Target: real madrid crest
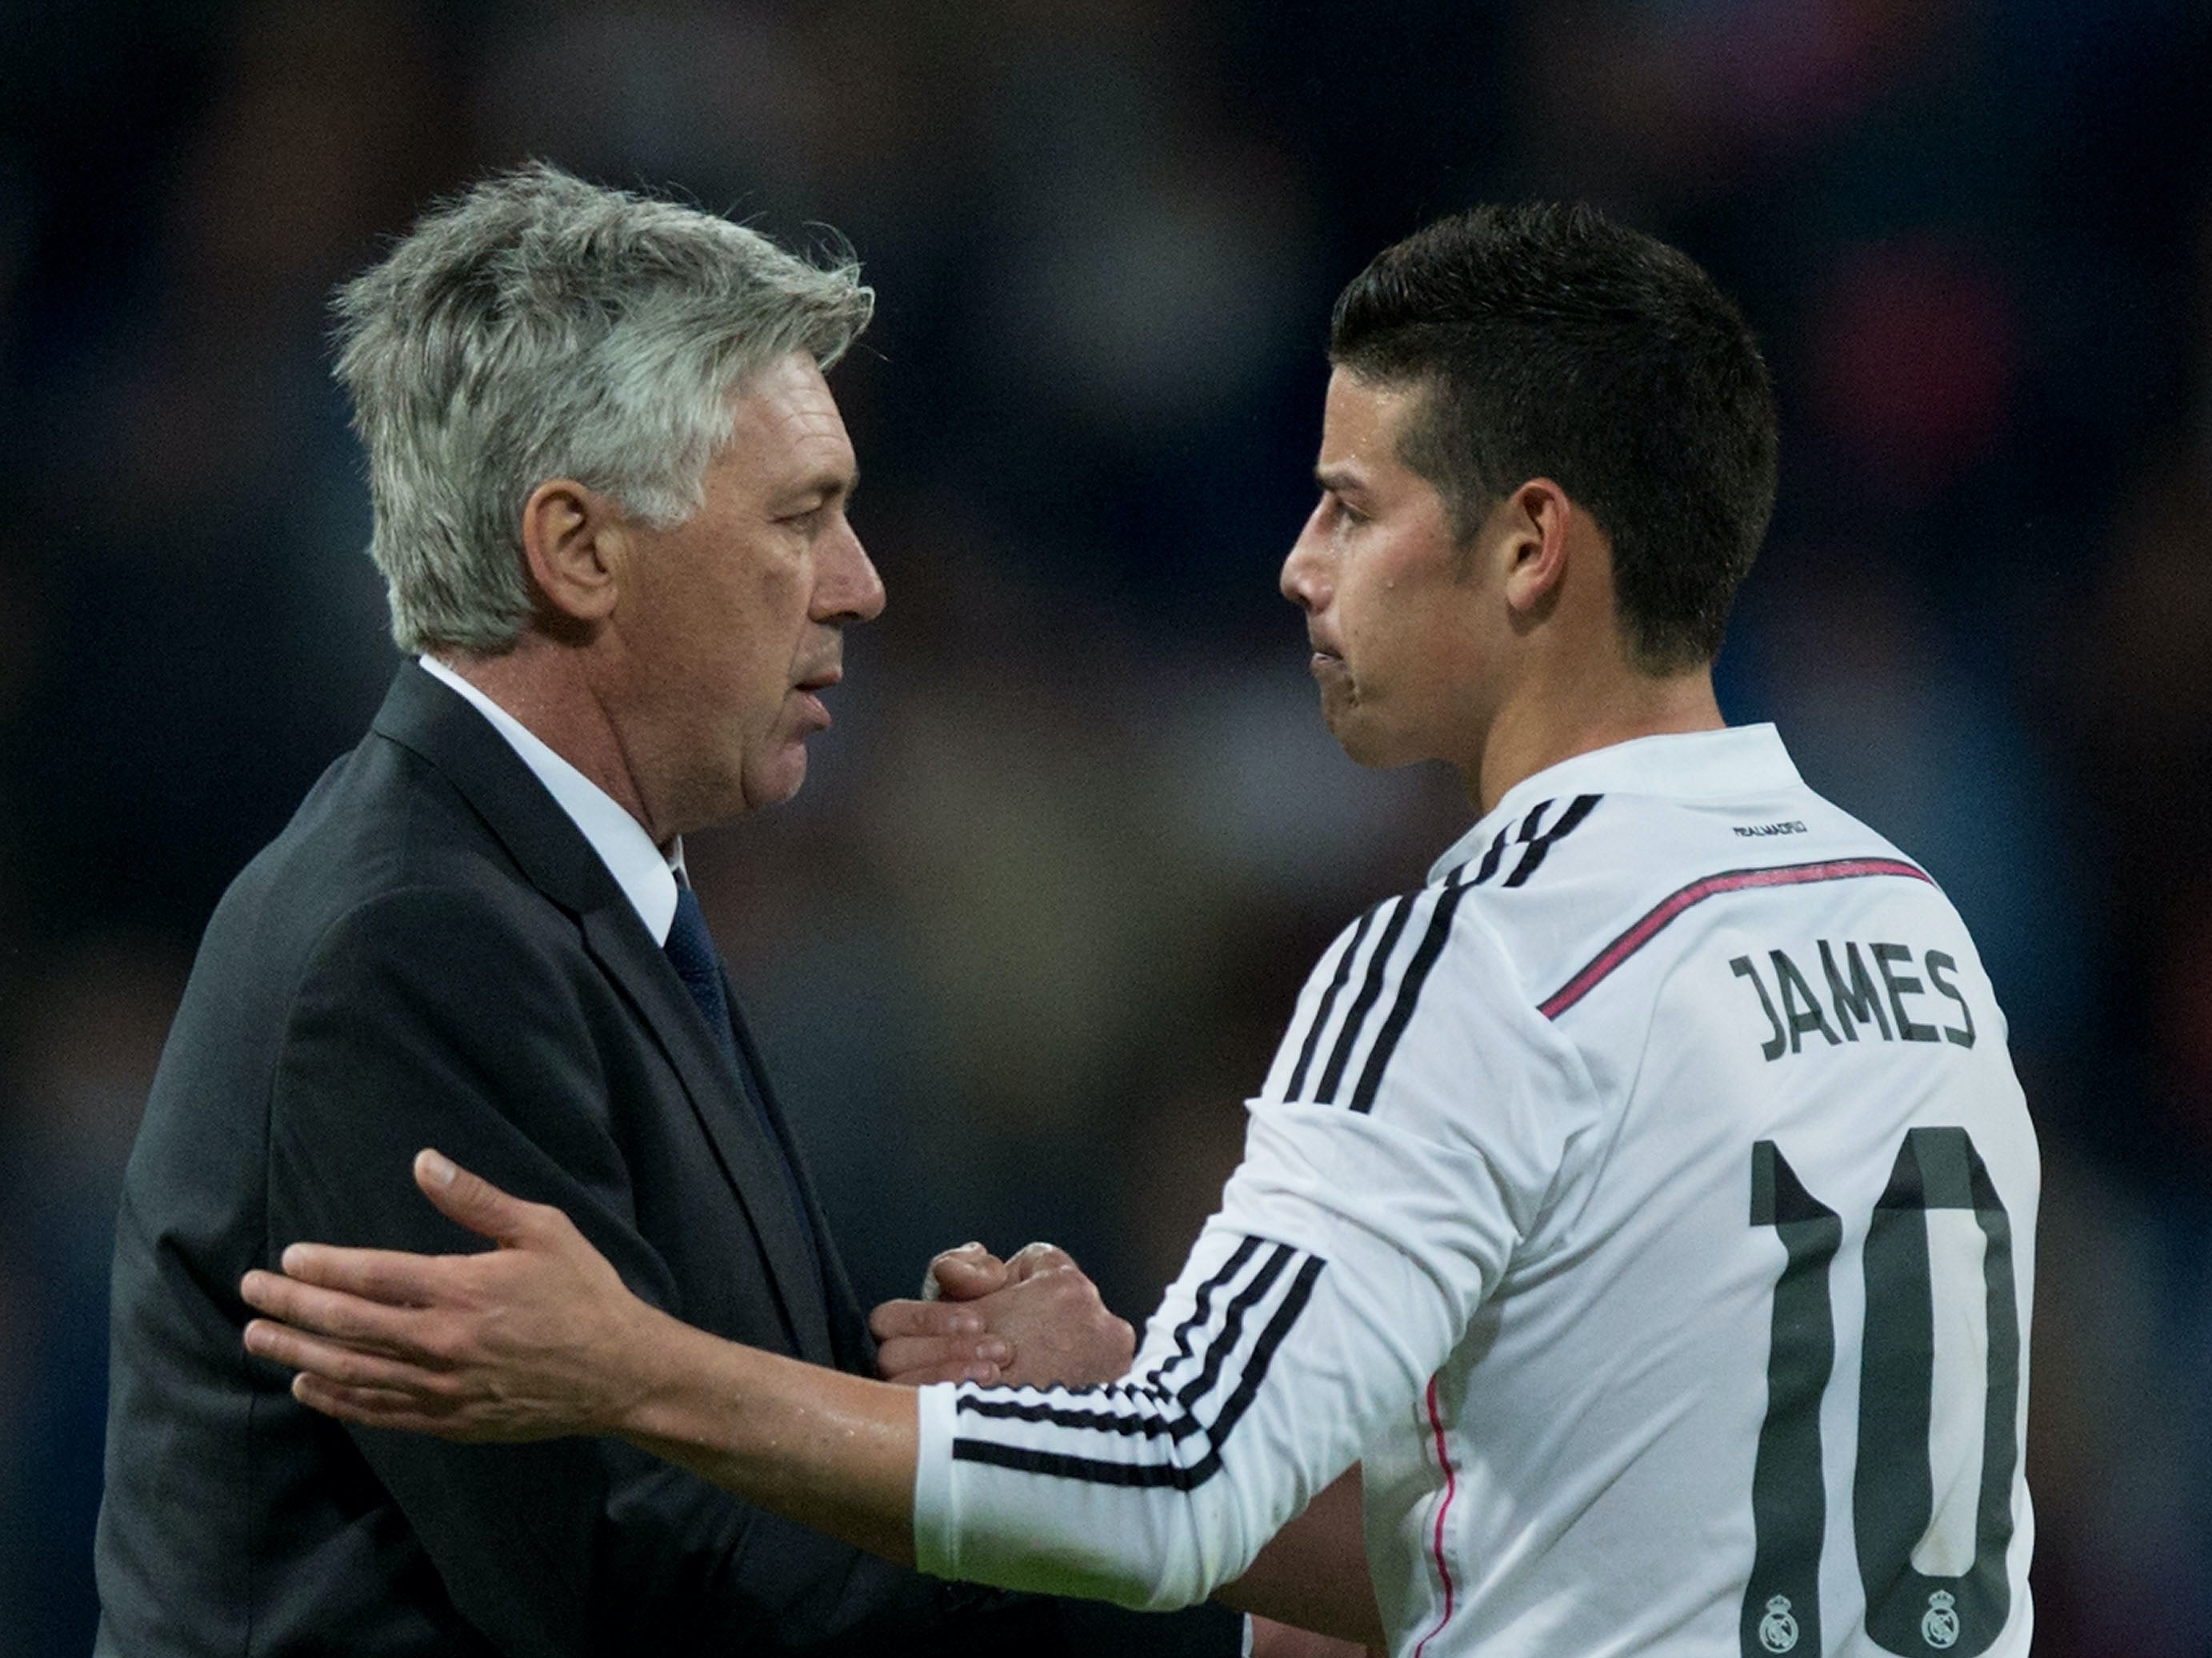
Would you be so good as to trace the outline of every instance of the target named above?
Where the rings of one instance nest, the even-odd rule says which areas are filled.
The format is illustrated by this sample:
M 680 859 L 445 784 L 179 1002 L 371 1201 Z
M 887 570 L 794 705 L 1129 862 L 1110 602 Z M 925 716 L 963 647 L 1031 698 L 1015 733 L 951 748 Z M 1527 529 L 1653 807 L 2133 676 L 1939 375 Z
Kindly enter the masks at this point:
M 1923 1638 L 1932 1649 L 1948 1649 L 1958 1640 L 1960 1631 L 1960 1619 L 1954 1609 L 1954 1597 L 1948 1591 L 1936 1590 L 1929 1594 L 1928 1610 L 1921 1621 L 1920 1628 Z
M 1791 1602 L 1787 1596 L 1775 1595 L 1767 1601 L 1765 1613 L 1757 1629 L 1761 1645 L 1769 1652 L 1781 1654 L 1791 1651 L 1799 1641 L 1799 1625 L 1791 1612 Z

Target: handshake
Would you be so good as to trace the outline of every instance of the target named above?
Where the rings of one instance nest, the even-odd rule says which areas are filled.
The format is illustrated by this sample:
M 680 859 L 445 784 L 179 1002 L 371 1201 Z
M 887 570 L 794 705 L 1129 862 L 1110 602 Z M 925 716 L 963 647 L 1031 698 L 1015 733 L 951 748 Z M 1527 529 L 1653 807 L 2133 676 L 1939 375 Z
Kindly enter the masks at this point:
M 725 1485 L 895 1559 L 911 1559 L 914 1409 L 882 1386 L 720 1343 L 638 1300 L 560 1209 L 521 1200 L 425 1150 L 414 1163 L 419 1188 L 448 1218 L 500 1246 L 481 1254 L 424 1256 L 299 1242 L 285 1250 L 282 1272 L 248 1272 L 240 1291 L 259 1314 L 244 1332 L 247 1351 L 298 1370 L 292 1389 L 303 1402 L 347 1420 L 466 1440 L 521 1441 L 571 1433 L 616 1433 Z M 1135 1356 L 1135 1333 L 1064 1250 L 1040 1242 L 1003 1260 L 973 1242 L 935 1256 L 915 1298 L 882 1303 L 870 1316 L 880 1376 L 890 1383 L 1082 1388 L 1125 1376 Z M 1334 1638 L 1258 1613 L 1259 1606 L 1315 1624 L 1382 1632 L 1359 1558 L 1360 1480 L 1356 1468 L 1322 1493 L 1220 1599 L 1251 1613 L 1251 1658 L 1358 1658 L 1370 1640 Z M 765 1444 L 900 1447 L 876 1484 L 884 1514 L 864 1524 L 831 1487 L 843 1470 L 775 1467 L 715 1443 L 722 1434 L 759 1435 Z M 697 1420 L 672 1431 L 666 1411 L 687 1397 Z M 1350 1574 L 1349 1622 L 1326 1587 Z
M 1078 1387 L 1115 1380 L 1127 1373 L 1135 1353 L 1133 1326 L 1108 1309 L 1093 1283 L 1065 1251 L 1047 1242 L 1032 1242 L 1003 1261 L 974 1241 L 933 1258 L 915 1299 L 887 1301 L 872 1310 L 869 1326 L 878 1344 L 878 1370 L 885 1381 L 914 1387 L 940 1382 L 972 1382 L 988 1385 Z M 1252 1658 L 1359 1658 L 1369 1648 L 1253 1615 Z M 1322 1501 L 1354 1516 L 1358 1501 L 1356 1476 Z
M 942 1253 L 932 1260 L 917 1299 L 886 1301 L 873 1310 L 869 1326 L 878 1344 L 878 1373 L 888 1381 L 911 1386 L 963 1380 L 988 1385 L 1080 1386 L 1114 1380 L 1127 1372 L 1134 1353 L 1135 1333 L 1131 1324 L 1106 1308 L 1095 1285 L 1066 1252 L 1048 1243 L 1033 1242 L 1003 1261 L 975 1242 Z

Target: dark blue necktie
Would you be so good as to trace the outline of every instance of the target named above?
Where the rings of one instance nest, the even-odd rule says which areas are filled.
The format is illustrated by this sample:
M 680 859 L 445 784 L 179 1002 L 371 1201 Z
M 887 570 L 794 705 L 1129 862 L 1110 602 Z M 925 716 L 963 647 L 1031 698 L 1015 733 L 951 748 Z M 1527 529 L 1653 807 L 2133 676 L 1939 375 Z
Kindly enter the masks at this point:
M 676 910 L 664 950 L 699 1010 L 725 1057 L 743 1078 L 744 1068 L 736 1042 L 723 984 L 721 963 L 696 895 L 688 884 L 678 880 Z
M 679 878 L 676 911 L 664 950 L 705 1019 L 711 1034 L 736 1074 L 785 1177 L 798 1227 L 819 1277 L 819 1251 L 797 1176 L 766 1108 L 765 1102 L 738 1046 L 724 985 L 721 961 L 695 891 Z

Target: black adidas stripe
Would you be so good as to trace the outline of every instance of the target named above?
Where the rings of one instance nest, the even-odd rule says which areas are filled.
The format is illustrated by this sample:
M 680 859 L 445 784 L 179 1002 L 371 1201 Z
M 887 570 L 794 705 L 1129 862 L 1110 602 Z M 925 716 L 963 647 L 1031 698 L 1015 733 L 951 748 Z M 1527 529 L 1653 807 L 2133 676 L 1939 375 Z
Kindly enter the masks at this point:
M 1297 1100 L 1321 1035 L 1327 1025 L 1335 1003 L 1349 977 L 1355 957 L 1382 903 L 1370 906 L 1361 917 L 1321 1000 L 1304 1042 L 1297 1065 L 1288 1084 L 1285 1098 Z
M 1544 861 L 1552 846 L 1564 839 L 1582 823 L 1603 798 L 1599 795 L 1579 795 L 1573 799 L 1559 821 L 1550 830 L 1539 832 L 1537 827 L 1541 814 L 1552 803 L 1547 800 L 1531 811 L 1520 838 L 1528 847 L 1504 885 L 1508 888 L 1517 888 L 1527 883 Z
M 1374 951 L 1359 994 L 1346 1015 L 1344 1026 L 1314 1093 L 1316 1102 L 1332 1102 L 1369 1012 L 1380 999 L 1389 971 L 1389 958 L 1407 922 L 1415 895 L 1405 895 L 1391 902 L 1391 915 Z
M 1238 1274 L 1261 1245 L 1261 1238 L 1247 1235 L 1214 1275 L 1203 1282 L 1194 1294 L 1193 1312 L 1174 1332 L 1176 1351 L 1146 1378 L 1147 1385 L 1157 1387 L 1176 1364 L 1188 1362 L 1193 1358 L 1192 1335 L 1210 1321 L 1212 1296 Z
M 1394 1004 L 1381 1029 L 1353 1092 L 1349 1108 L 1363 1114 L 1371 1110 L 1384 1073 L 1397 1045 L 1414 1012 L 1425 983 L 1449 938 L 1455 910 L 1469 884 L 1457 873 L 1447 884 L 1433 907 L 1430 925 L 1407 969 Z
M 1269 1370 L 1275 1352 L 1303 1313 L 1326 1260 L 1310 1254 L 1298 1271 L 1277 1311 L 1258 1340 L 1236 1389 L 1230 1394 L 1210 1431 L 1213 1444 L 1213 1460 L 1218 1467 L 1221 1448 L 1249 1408 Z
M 1485 884 L 1496 872 L 1508 842 L 1508 835 L 1511 827 L 1510 823 L 1500 828 L 1483 858 L 1472 884 Z

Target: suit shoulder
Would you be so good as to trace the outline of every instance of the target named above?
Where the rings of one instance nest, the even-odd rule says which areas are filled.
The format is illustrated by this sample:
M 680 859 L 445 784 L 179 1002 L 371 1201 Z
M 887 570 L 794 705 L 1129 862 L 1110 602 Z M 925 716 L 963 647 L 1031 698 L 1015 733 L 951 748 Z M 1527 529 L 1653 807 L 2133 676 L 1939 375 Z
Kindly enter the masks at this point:
M 410 907 L 432 902 L 425 894 L 443 892 L 454 903 L 511 908 L 518 916 L 544 905 L 500 843 L 456 789 L 428 762 L 397 744 L 373 734 L 326 772 L 281 833 L 248 864 L 226 892 L 210 925 L 202 951 L 242 951 L 264 962 L 295 961 L 347 917 L 359 914 L 361 926 L 397 925 Z
M 356 896 L 302 944 L 296 981 L 300 992 L 352 1000 L 392 994 L 410 984 L 426 995 L 449 994 L 473 1003 L 513 995 L 518 985 L 570 978 L 585 955 L 580 924 L 524 883 L 454 879 L 447 871 L 432 871 L 423 878 L 394 881 Z

